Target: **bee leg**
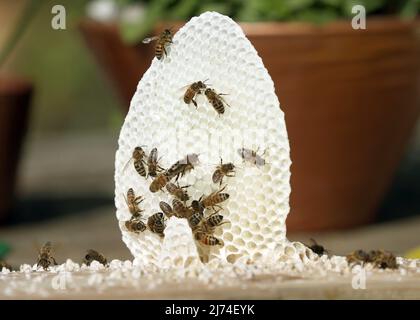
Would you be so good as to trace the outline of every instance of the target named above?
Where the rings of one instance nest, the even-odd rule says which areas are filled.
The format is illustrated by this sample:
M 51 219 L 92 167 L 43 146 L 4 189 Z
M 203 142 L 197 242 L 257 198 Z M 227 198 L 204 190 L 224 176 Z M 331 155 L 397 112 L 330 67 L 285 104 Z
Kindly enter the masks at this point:
M 226 189 L 227 183 L 223 188 L 218 191 L 217 193 L 222 193 L 220 192 L 224 191 L 225 187 Z
M 51 259 L 54 265 L 58 265 L 58 264 L 53 256 L 52 258 L 51 256 Z
M 213 211 L 212 215 L 213 214 L 216 214 L 217 213 L 223 209 L 220 205 L 215 205 L 211 207 Z M 218 208 L 218 210 L 215 209 Z
M 198 106 L 195 100 L 193 99 L 191 99 L 195 107 L 198 108 Z

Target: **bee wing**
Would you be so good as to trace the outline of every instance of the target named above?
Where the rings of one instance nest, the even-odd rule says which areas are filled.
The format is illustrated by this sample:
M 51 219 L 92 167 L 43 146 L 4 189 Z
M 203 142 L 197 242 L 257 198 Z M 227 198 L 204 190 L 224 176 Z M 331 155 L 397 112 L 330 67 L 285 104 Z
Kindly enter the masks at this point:
M 219 170 L 215 170 L 212 176 L 212 179 L 213 183 L 217 183 L 220 182 L 221 178 L 223 177 L 223 173 Z
M 38 240 L 33 240 L 32 243 L 33 248 L 39 253 L 41 249 L 42 245 L 40 244 Z
M 313 245 L 317 245 L 317 241 L 315 239 L 311 238 L 309 239 Z
M 151 37 L 148 37 L 142 40 L 142 43 L 147 44 L 160 38 L 158 37 L 160 36 L 155 36 Z
M 185 90 L 191 86 L 191 82 L 190 84 L 188 84 L 178 89 L 181 90 Z
M 158 153 L 157 148 L 153 148 L 150 153 L 147 159 L 148 165 L 157 163 Z
M 130 158 L 126 163 L 123 168 L 123 173 L 125 171 L 128 165 L 133 159 L 134 158 Z
M 125 201 L 127 205 L 129 205 L 128 200 L 125 194 L 123 192 L 123 196 Z
M 222 96 L 224 95 L 228 95 L 229 94 L 220 93 L 222 94 L 217 94 L 218 98 L 225 104 L 229 107 L 231 107 L 227 102 Z

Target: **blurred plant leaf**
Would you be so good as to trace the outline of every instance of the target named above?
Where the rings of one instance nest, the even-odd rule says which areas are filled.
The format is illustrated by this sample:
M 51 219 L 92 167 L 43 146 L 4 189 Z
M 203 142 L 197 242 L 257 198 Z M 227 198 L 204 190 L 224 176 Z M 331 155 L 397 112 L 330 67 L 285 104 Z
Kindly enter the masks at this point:
M 3 48 L 0 52 L 0 67 L 1 67 L 18 42 L 25 32 L 30 23 L 32 19 L 35 15 L 42 3 L 36 0 L 32 0 L 27 3 L 21 16 L 15 28 Z
M 0 242 L 0 260 L 4 259 L 10 251 L 10 247 L 7 243 L 3 242 Z
M 135 23 L 131 22 L 127 22 L 121 21 L 120 25 L 119 25 L 123 40 L 128 43 L 135 43 L 139 41 L 145 37 L 153 28 L 155 26 L 156 22 L 164 18 L 163 14 L 168 5 L 171 3 L 171 0 L 154 0 L 148 7 L 145 16 L 144 20 L 139 21 Z
M 251 22 L 255 22 L 261 20 L 261 15 L 259 11 L 259 7 L 261 2 L 265 2 L 264 1 L 254 0 L 247 0 L 249 1 L 244 1 L 243 5 L 239 10 L 237 14 L 237 18 L 241 21 Z
M 200 14 L 207 11 L 215 11 L 225 15 L 229 15 L 229 11 L 230 7 L 227 3 L 203 3 L 201 6 L 200 4 L 197 14 Z
M 409 0 L 401 6 L 400 12 L 399 14 L 401 18 L 406 19 L 411 19 L 415 17 L 418 13 L 420 9 L 420 0 Z
M 330 22 L 336 20 L 339 16 L 338 12 L 332 9 L 322 9 L 310 8 L 312 9 L 308 9 L 300 11 L 294 16 L 292 20 L 303 22 L 308 22 L 316 24 L 322 24 Z
M 178 2 L 180 3 L 170 12 L 169 17 L 172 20 L 185 20 L 191 16 L 194 15 L 194 9 L 196 9 L 197 5 L 197 1 L 195 0 L 183 0 Z
M 360 5 L 364 6 L 366 10 L 366 14 L 368 14 L 372 12 L 379 10 L 378 9 L 386 7 L 386 0 L 344 0 L 343 2 L 342 11 L 343 15 L 347 17 L 351 17 L 355 14 L 352 13 L 352 8 L 356 5 Z
M 414 18 L 419 11 L 420 0 L 396 0 L 392 1 L 386 0 L 249 0 L 245 1 L 237 0 L 203 0 L 199 1 L 187 0 L 176 1 L 174 0 L 151 0 L 140 2 L 148 3 L 148 8 L 145 21 L 140 22 L 134 26 L 132 24 L 125 29 L 123 34 L 125 39 L 131 42 L 145 36 L 153 27 L 157 20 L 167 18 L 173 20 L 186 20 L 190 17 L 206 11 L 216 11 L 229 16 L 237 20 L 249 22 L 268 21 L 305 21 L 318 24 L 328 22 L 342 18 L 348 18 L 353 16 L 352 9 L 354 5 L 361 5 L 365 7 L 367 14 L 398 14 L 402 17 L 407 18 Z M 137 0 L 116 0 L 122 3 L 133 3 Z
M 343 0 L 319 0 L 319 3 L 325 5 L 337 8 L 340 8 L 343 2 Z

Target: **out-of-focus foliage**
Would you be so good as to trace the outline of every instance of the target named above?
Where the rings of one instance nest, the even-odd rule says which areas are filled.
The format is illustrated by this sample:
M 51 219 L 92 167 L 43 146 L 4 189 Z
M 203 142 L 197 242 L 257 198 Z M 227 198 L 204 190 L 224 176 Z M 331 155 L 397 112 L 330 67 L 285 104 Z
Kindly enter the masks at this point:
M 40 6 L 37 0 L 28 1 L 20 19 L 9 38 L 5 45 L 0 49 L 0 68 L 4 62 L 5 62 L 9 55 L 17 44 L 19 40 L 24 33 L 28 27 L 32 19 Z
M 52 17 L 51 10 L 56 1 L 50 0 L 41 1 L 35 0 L 38 6 L 37 11 L 20 40 L 0 71 L 6 74 L 17 74 L 32 80 L 35 86 L 35 93 L 32 105 L 30 134 L 36 136 L 58 132 L 91 131 L 108 130 L 113 132 L 121 126 L 122 116 L 117 98 L 101 76 L 91 54 L 86 47 L 77 29 L 77 23 L 84 17 L 86 0 L 64 0 L 60 3 L 65 6 L 67 17 L 67 29 L 58 31 L 51 28 L 50 22 Z M 25 15 L 22 11 L 21 16 Z
M 357 5 L 364 5 L 367 15 L 390 14 L 398 15 L 404 18 L 413 18 L 419 13 L 420 5 L 420 0 L 199 0 L 115 0 L 120 7 L 136 4 L 143 4 L 147 9 L 144 20 L 134 24 L 124 24 L 122 28 L 123 36 L 128 41 L 138 41 L 150 31 L 158 20 L 175 20 L 182 21 L 206 11 L 216 11 L 228 15 L 236 20 L 246 22 L 269 21 L 300 21 L 320 24 L 340 19 L 352 17 L 352 6 Z

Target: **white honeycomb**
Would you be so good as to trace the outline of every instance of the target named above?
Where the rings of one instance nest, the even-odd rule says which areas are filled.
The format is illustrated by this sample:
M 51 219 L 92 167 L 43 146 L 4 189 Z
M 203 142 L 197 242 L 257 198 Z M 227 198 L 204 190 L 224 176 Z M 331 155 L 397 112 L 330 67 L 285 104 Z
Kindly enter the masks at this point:
M 234 262 L 241 257 L 255 261 L 262 257 L 273 256 L 280 244 L 287 244 L 285 221 L 289 211 L 290 167 L 289 145 L 284 116 L 275 93 L 273 82 L 256 51 L 239 26 L 230 18 L 214 12 L 208 12 L 193 18 L 175 34 L 167 56 L 162 60 L 153 59 L 152 64 L 139 83 L 120 134 L 115 166 L 115 200 L 118 218 L 123 240 L 135 258 L 134 264 L 164 266 L 172 264 L 177 266 L 195 264 L 199 257 L 205 262 L 216 260 L 224 262 Z M 164 239 L 148 230 L 138 234 L 127 231 L 123 223 L 131 218 L 124 197 L 128 189 L 132 187 L 137 195 L 142 195 L 145 199 L 141 205 L 145 218 L 159 211 L 159 201 L 171 202 L 172 197 L 166 192 L 151 193 L 148 188 L 152 180 L 141 177 L 135 170 L 132 162 L 125 168 L 135 146 L 142 146 L 148 154 L 153 147 L 158 148 L 161 165 L 166 168 L 191 153 L 199 154 L 200 164 L 188 174 L 179 180 L 180 185 L 191 185 L 187 191 L 194 200 L 219 188 L 219 184 L 212 184 L 212 175 L 221 158 L 236 165 L 236 177 L 224 178 L 223 185 L 230 198 L 221 204 L 224 210 L 220 212 L 228 223 L 218 228 L 215 235 L 224 241 L 224 247 L 207 247 L 197 245 L 186 222 L 174 217 L 168 219 Z M 228 104 L 224 114 L 219 116 L 203 94 L 197 97 L 198 108 L 185 104 L 182 98 L 186 85 L 205 79 L 208 85 L 219 93 L 226 93 L 225 99 Z M 237 150 L 243 147 L 255 150 L 265 158 L 266 164 L 260 167 L 242 161 Z

